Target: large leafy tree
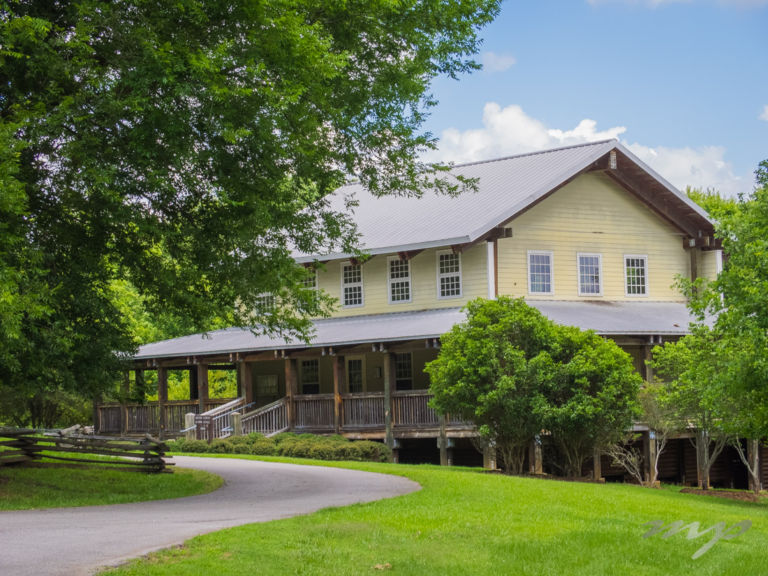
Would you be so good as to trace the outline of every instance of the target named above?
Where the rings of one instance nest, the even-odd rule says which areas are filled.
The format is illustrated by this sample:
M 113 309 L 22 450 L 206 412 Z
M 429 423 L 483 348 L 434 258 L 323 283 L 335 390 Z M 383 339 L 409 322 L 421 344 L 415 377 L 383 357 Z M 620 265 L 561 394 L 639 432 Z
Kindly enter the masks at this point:
M 522 300 L 501 297 L 496 300 L 474 300 L 467 305 L 467 319 L 443 336 L 440 355 L 425 368 L 430 375 L 433 404 L 438 411 L 458 415 L 475 423 L 484 437 L 495 444 L 501 454 L 507 472 L 521 472 L 527 445 L 543 430 L 548 431 L 564 459 L 566 474 L 580 476 L 583 462 L 598 448 L 603 448 L 618 440 L 631 425 L 637 406 L 636 400 L 641 379 L 634 369 L 630 357 L 613 342 L 599 337 L 593 332 L 554 324 Z
M 331 302 L 301 284 L 306 272 L 291 259 L 292 250 L 314 253 L 332 249 L 354 250 L 355 233 L 349 216 L 331 208 L 325 196 L 352 174 L 375 193 L 415 194 L 427 184 L 452 193 L 468 183 L 449 180 L 439 167 L 419 163 L 418 152 L 434 144 L 419 128 L 430 105 L 429 83 L 438 74 L 453 76 L 476 67 L 470 58 L 478 46 L 477 30 L 497 13 L 499 0 L 449 1 L 440 0 L 321 2 L 302 0 L 226 0 L 135 1 L 7 0 L 0 2 L 0 343 L 0 386 L 29 393 L 66 386 L 94 395 L 106 385 L 135 341 L 113 301 L 114 280 L 126 280 L 136 287 L 150 314 L 172 310 L 204 330 L 212 318 L 230 312 L 232 322 L 302 336 L 308 329 L 307 317 L 325 313 Z M 263 293 L 275 294 L 283 305 L 267 310 Z

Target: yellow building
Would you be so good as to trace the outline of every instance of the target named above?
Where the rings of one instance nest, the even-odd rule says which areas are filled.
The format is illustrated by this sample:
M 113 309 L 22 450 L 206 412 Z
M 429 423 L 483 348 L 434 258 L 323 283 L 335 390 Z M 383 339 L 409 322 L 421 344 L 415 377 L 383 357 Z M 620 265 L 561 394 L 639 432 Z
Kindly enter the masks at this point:
M 385 438 L 394 447 L 406 439 L 443 437 L 442 446 L 450 446 L 450 440 L 475 434 L 467 425 L 440 418 L 428 407 L 428 380 L 422 367 L 438 354 L 440 336 L 463 318 L 462 308 L 471 298 L 522 297 L 554 321 L 593 330 L 615 340 L 634 356 L 639 372 L 652 345 L 686 334 L 689 319 L 685 299 L 675 287 L 676 278 L 714 277 L 723 260 L 706 213 L 616 141 L 611 140 L 456 166 L 452 173 L 477 180 L 477 191 L 451 197 L 427 191 L 419 198 L 374 197 L 357 183 L 340 188 L 331 200 L 338 208 L 352 198 L 365 261 L 344 253 L 296 254 L 297 261 L 316 270 L 314 285 L 337 299 L 338 305 L 331 318 L 315 320 L 315 335 L 310 345 L 255 335 L 248 330 L 232 329 L 145 345 L 136 356 L 137 370 L 158 369 L 161 405 L 155 425 L 180 430 L 182 410 L 207 410 L 207 370 L 210 365 L 230 365 L 238 368 L 241 397 L 228 407 L 209 414 L 213 418 L 235 408 L 245 412 L 243 428 L 271 433 L 281 429 L 342 433 L 350 437 Z M 168 369 L 188 369 L 199 396 L 191 403 L 167 403 L 163 397 L 163 383 Z M 103 430 L 117 426 L 116 416 L 105 413 Z M 130 419 L 123 415 L 119 426 L 130 428 Z

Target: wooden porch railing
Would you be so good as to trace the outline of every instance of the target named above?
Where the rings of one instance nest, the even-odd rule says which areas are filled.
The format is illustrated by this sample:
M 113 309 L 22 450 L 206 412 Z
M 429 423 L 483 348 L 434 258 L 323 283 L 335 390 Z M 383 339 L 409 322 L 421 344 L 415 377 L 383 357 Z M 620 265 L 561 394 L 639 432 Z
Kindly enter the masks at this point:
M 287 415 L 287 398 L 282 398 L 272 403 L 245 414 L 242 419 L 243 434 L 248 434 L 254 432 L 269 436 L 285 431 L 289 430 Z
M 230 435 L 232 431 L 232 423 L 231 414 L 242 409 L 246 403 L 245 397 L 235 399 L 214 407 L 201 414 L 195 415 L 195 432 L 197 440 L 208 440 L 210 443 L 213 439 L 224 438 Z
M 158 433 L 160 429 L 160 405 L 156 402 L 149 402 L 145 404 L 125 404 L 111 403 L 98 405 L 98 413 L 97 432 L 103 434 L 119 434 L 123 432 L 130 434 Z M 195 400 L 183 400 L 179 401 L 169 401 L 164 404 L 166 423 L 165 434 L 179 434 L 184 428 L 185 414 L 199 412 L 199 402 Z M 210 410 L 227 403 L 232 399 L 210 399 L 205 402 L 204 409 Z
M 294 427 L 299 430 L 314 431 L 330 431 L 334 430 L 334 394 L 315 394 L 313 395 L 303 395 L 295 396 L 293 400 L 294 404 Z
M 402 391 L 392 393 L 392 409 L 393 417 L 392 419 L 394 427 L 438 427 L 440 424 L 440 418 L 436 411 L 428 406 L 428 402 L 432 396 L 428 391 L 420 390 L 415 390 L 411 391 Z
M 359 393 L 342 395 L 342 429 L 350 429 L 380 428 L 384 426 L 385 420 L 385 398 L 383 392 L 375 392 L 371 393 Z

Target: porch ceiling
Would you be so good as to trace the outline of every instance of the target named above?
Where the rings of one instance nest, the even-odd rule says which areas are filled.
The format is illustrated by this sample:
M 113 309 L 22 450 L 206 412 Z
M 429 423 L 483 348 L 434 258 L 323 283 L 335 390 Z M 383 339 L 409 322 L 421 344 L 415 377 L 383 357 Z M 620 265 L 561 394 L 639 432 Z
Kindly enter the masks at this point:
M 630 336 L 661 335 L 680 336 L 688 334 L 688 324 L 692 320 L 684 303 L 665 302 L 549 301 L 528 301 L 545 315 L 557 323 L 577 326 L 583 329 L 591 329 L 605 336 L 623 335 Z M 314 320 L 315 333 L 309 346 L 313 348 L 348 346 L 370 343 L 379 343 L 438 338 L 466 316 L 460 308 L 446 309 Z M 230 328 L 203 334 L 197 334 L 145 345 L 140 348 L 134 359 L 143 360 L 279 350 L 298 350 L 308 348 L 307 343 L 261 334 L 257 336 L 248 329 Z

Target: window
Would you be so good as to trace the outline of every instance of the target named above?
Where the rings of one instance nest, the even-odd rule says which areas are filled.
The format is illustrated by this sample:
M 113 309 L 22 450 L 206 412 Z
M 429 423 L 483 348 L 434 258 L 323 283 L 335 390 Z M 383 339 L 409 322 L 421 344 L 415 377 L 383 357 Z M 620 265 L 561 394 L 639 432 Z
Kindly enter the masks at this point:
M 278 377 L 275 373 L 269 375 L 256 375 L 256 397 L 260 398 L 267 397 L 278 397 Z
M 319 359 L 313 359 L 311 360 L 303 360 L 301 363 L 301 378 L 300 378 L 302 394 L 318 394 L 320 389 L 319 372 Z
M 448 298 L 459 297 L 462 295 L 460 254 L 449 251 L 442 251 L 437 253 L 437 268 L 438 298 Z
M 364 302 L 363 297 L 363 291 L 362 270 L 361 265 L 349 262 L 342 264 L 341 270 L 342 276 L 342 302 L 344 307 L 358 307 L 363 306 Z
M 624 255 L 625 267 L 625 288 L 627 296 L 646 296 L 648 292 L 647 275 L 647 256 L 635 255 Z
M 318 286 L 317 275 L 317 270 L 311 268 L 306 270 L 307 275 L 304 279 L 302 283 L 304 288 L 309 289 L 316 290 Z
M 530 294 L 553 294 L 553 257 L 552 252 L 546 251 L 528 251 L 528 290 Z
M 347 378 L 349 393 L 358 393 L 363 392 L 363 383 L 364 377 L 363 358 L 349 358 L 347 361 Z
M 578 254 L 578 267 L 579 295 L 602 295 L 601 276 L 601 254 Z
M 388 270 L 389 300 L 390 303 L 406 302 L 411 302 L 411 290 L 410 261 L 406 260 L 402 260 L 398 257 L 390 257 L 388 260 Z
M 412 358 L 410 353 L 397 353 L 394 355 L 395 369 L 395 390 L 411 390 L 413 387 Z
M 264 314 L 268 314 L 273 313 L 276 305 L 276 299 L 274 295 L 270 293 L 262 293 L 256 297 L 257 311 Z

